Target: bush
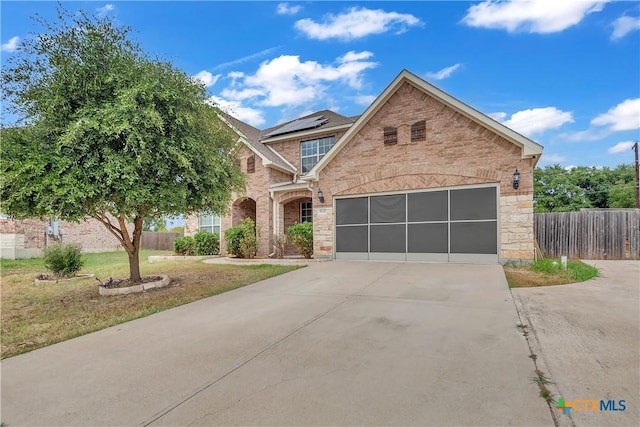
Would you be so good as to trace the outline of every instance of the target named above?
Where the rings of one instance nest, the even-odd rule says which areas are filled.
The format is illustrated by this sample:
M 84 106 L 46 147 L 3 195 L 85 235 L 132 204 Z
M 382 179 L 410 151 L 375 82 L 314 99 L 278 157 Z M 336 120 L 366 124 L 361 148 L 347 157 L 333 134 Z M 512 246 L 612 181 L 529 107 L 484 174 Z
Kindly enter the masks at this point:
M 258 240 L 257 236 L 258 232 L 254 222 L 251 218 L 245 218 L 241 224 L 225 230 L 225 239 L 227 247 L 227 252 L 238 257 L 245 258 L 253 258 L 258 248 Z
M 196 242 L 194 238 L 190 236 L 186 236 L 184 237 L 179 237 L 175 239 L 173 243 L 174 247 L 174 252 L 180 255 L 186 256 L 190 256 L 195 254 Z
M 310 222 L 305 222 L 303 223 L 296 223 L 288 228 L 288 233 L 292 240 L 292 243 L 296 248 L 300 254 L 307 258 L 311 258 L 313 254 L 313 224 Z
M 281 259 L 284 257 L 287 241 L 288 243 L 288 236 L 285 234 L 274 234 L 273 239 L 274 253 L 276 258 Z
M 240 249 L 240 241 L 242 237 L 243 230 L 242 230 L 241 226 L 235 226 L 225 230 L 224 234 L 226 245 L 226 249 L 228 253 L 239 257 L 241 256 Z
M 195 233 L 194 237 L 195 243 L 195 255 L 215 255 L 219 254 L 220 245 L 218 235 L 213 233 L 203 231 Z
M 62 277 L 70 277 L 75 275 L 84 265 L 84 261 L 81 249 L 78 245 L 72 244 L 56 244 L 46 247 L 44 253 L 44 266 L 53 272 L 55 276 Z

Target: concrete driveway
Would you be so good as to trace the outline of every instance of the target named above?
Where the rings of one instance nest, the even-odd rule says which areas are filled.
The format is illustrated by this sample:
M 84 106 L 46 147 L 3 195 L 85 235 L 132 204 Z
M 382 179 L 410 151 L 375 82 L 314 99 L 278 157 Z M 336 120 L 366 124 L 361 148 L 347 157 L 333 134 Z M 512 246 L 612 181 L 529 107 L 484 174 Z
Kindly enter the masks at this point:
M 530 325 L 533 351 L 541 357 L 538 361 L 554 383 L 550 388 L 557 398 L 561 395 L 566 401 L 585 400 L 615 400 L 617 407 L 618 400 L 626 400 L 626 409 L 622 411 L 588 411 L 570 410 L 568 416 L 555 411 L 559 425 L 599 426 L 640 426 L 640 261 L 584 261 L 600 268 L 601 276 L 593 280 L 572 285 L 513 289 L 513 294 L 524 323 Z M 586 404 L 580 403 L 578 409 L 584 408 Z
M 11 427 L 25 425 L 550 425 L 554 421 L 531 379 L 534 369 L 526 342 L 517 329 L 517 313 L 500 266 L 331 262 L 321 263 L 247 287 L 2 361 L 2 421 Z

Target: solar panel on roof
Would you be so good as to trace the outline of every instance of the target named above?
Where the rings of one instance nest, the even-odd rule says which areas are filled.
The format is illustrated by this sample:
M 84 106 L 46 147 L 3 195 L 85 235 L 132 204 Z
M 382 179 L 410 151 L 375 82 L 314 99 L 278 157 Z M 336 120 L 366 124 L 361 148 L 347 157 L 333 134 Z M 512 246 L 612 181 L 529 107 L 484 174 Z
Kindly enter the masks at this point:
M 320 126 L 328 122 L 328 119 L 323 116 L 308 117 L 310 118 L 298 119 L 293 121 L 265 135 L 266 138 L 270 137 L 284 134 L 303 130 L 315 128 Z

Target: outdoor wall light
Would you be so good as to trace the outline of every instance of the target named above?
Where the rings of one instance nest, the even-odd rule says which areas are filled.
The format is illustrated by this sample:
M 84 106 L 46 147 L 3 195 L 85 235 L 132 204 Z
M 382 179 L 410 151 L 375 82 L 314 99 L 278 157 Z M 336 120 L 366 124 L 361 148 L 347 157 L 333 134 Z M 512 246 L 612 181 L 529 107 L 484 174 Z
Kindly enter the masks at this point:
M 517 169 L 516 169 L 514 173 L 513 174 L 513 188 L 517 190 L 519 187 L 520 178 L 520 174 Z
M 325 202 L 325 199 L 323 193 L 321 189 L 319 189 L 317 193 L 318 198 L 321 204 Z

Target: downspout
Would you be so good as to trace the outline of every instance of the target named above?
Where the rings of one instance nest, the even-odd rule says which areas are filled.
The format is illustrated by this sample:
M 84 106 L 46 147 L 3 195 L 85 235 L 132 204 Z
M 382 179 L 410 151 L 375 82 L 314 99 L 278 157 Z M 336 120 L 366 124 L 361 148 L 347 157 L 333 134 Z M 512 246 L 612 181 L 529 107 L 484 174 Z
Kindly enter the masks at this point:
M 272 238 L 273 238 L 278 235 L 277 224 L 278 221 L 277 216 L 277 202 L 275 198 L 274 192 L 273 190 L 269 190 L 271 201 L 272 199 L 272 222 L 273 234 Z M 268 258 L 272 258 L 274 257 L 276 253 L 275 248 L 275 241 L 273 244 L 273 249 L 274 251 L 268 255 Z

